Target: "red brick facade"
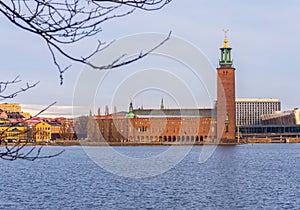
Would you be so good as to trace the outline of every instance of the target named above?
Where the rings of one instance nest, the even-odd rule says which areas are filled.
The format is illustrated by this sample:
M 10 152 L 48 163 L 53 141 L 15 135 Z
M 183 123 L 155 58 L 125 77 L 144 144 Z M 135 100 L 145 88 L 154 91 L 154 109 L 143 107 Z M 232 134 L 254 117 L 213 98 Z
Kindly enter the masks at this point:
M 236 120 L 235 95 L 235 69 L 229 66 L 225 66 L 225 65 L 217 69 L 218 80 L 217 87 L 217 106 L 216 104 L 217 110 L 217 137 L 220 139 L 235 139 L 236 124 Z
M 213 126 L 214 122 L 213 118 L 209 117 L 203 117 L 199 118 L 195 117 L 177 117 L 133 118 L 130 119 L 124 118 L 105 117 L 101 116 L 101 119 L 98 119 L 99 126 L 103 139 L 108 142 L 171 142 L 192 143 L 208 141 L 212 141 L 214 137 L 214 133 Z

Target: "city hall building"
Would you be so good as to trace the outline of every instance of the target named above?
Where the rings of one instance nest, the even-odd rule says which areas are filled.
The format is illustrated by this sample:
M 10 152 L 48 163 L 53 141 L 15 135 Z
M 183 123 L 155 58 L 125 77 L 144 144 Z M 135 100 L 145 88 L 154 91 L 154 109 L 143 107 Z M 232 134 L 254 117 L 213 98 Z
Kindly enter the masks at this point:
M 119 142 L 177 142 L 184 143 L 213 142 L 219 140 L 223 142 L 236 142 L 236 116 L 235 93 L 235 69 L 233 65 L 231 52 L 232 48 L 228 44 L 227 36 L 225 34 L 224 45 L 220 48 L 221 54 L 217 71 L 217 101 L 215 107 L 210 109 L 197 108 L 191 109 L 166 109 L 162 100 L 159 109 L 134 109 L 131 101 L 128 112 L 123 112 L 101 115 L 100 113 L 93 117 L 99 127 L 99 131 L 92 129 L 92 124 L 88 130 L 88 139 L 97 139 L 98 141 Z M 100 132 L 101 134 L 99 139 L 96 134 Z

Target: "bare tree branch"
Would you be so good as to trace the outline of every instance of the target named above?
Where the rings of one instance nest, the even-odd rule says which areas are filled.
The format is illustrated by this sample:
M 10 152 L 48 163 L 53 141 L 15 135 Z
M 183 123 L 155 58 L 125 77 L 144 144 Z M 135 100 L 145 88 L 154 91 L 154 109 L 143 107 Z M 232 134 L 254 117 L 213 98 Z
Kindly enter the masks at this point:
M 19 159 L 33 161 L 37 159 L 43 159 L 50 158 L 58 156 L 64 152 L 64 150 L 61 151 L 57 153 L 49 155 L 43 155 L 41 154 L 42 146 L 38 147 L 34 146 L 30 147 L 27 146 L 27 143 L 16 143 L 14 146 L 10 147 L 9 146 L 5 147 L 6 149 L 4 152 L 0 152 L 0 158 L 4 160 L 8 160 L 13 161 Z
M 113 19 L 121 18 L 131 14 L 137 9 L 148 11 L 159 10 L 172 0 L 29 0 L 7 0 L 5 1 L 0 1 L 0 11 L 10 22 L 18 27 L 37 35 L 41 37 L 46 43 L 51 54 L 53 61 L 59 72 L 61 85 L 63 82 L 63 73 L 71 66 L 63 67 L 58 62 L 57 56 L 62 55 L 71 61 L 86 64 L 99 70 L 113 69 L 133 62 L 144 57 L 161 45 L 161 44 L 145 53 L 141 53 L 138 57 L 131 59 L 123 60 L 124 55 L 117 59 L 112 63 L 101 66 L 97 66 L 89 61 L 91 57 L 105 48 L 107 44 L 98 40 L 96 49 L 90 51 L 89 55 L 83 56 L 74 56 L 66 50 L 66 46 L 75 44 L 93 37 L 102 32 L 102 24 Z M 168 37 L 163 42 L 170 38 Z
M 42 146 L 36 147 L 38 146 L 33 146 L 29 147 L 28 145 L 29 141 L 24 142 L 16 142 L 12 145 L 8 145 L 10 144 L 8 142 L 4 142 L 4 146 L 0 148 L 0 158 L 5 160 L 9 160 L 11 161 L 19 159 L 34 161 L 34 160 L 39 159 L 50 158 L 55 157 L 63 153 L 64 151 L 65 150 L 60 151 L 60 152 L 48 155 L 43 155 L 41 154 Z M 3 142 L 4 134 L 11 128 L 19 124 L 20 123 L 26 123 L 26 121 L 30 120 L 38 116 L 47 110 L 51 107 L 57 103 L 55 102 L 54 102 L 43 109 L 29 119 L 28 119 L 11 124 L 10 126 L 3 130 L 0 134 L 0 138 L 1 142 Z M 28 132 L 29 132 L 29 128 L 22 133 L 24 134 Z
M 151 49 L 144 52 L 141 51 L 136 57 L 129 57 L 125 54 L 117 58 L 111 63 L 99 66 L 89 61 L 92 56 L 110 46 L 111 42 L 107 43 L 98 40 L 95 49 L 89 51 L 88 55 L 84 55 L 77 56 L 72 54 L 66 49 L 68 45 L 74 45 L 93 38 L 103 31 L 101 25 L 112 20 L 124 17 L 131 14 L 138 9 L 148 11 L 159 10 L 172 0 L 0 0 L 0 13 L 13 24 L 18 27 L 42 38 L 46 43 L 54 64 L 59 71 L 60 83 L 63 84 L 63 73 L 71 67 L 71 65 L 62 68 L 58 58 L 63 57 L 68 59 L 72 62 L 82 63 L 99 70 L 104 70 L 116 68 L 136 61 L 148 55 L 166 42 L 170 37 L 171 33 L 163 40 Z M 54 157 L 62 153 L 63 151 L 56 154 L 45 156 L 41 155 L 41 151 L 42 147 L 28 147 L 28 142 L 23 143 L 18 142 L 10 147 L 6 141 L 5 146 L 0 148 L 0 158 L 8 160 L 24 159 L 27 160 L 34 160 L 38 158 L 47 158 Z M 16 91 L 6 94 L 10 87 L 21 82 L 19 76 L 11 80 L 0 82 L 0 100 L 13 98 L 22 92 L 24 92 L 36 86 L 39 82 L 31 84 L 27 83 Z M 39 112 L 36 116 L 42 113 L 55 104 L 54 103 Z M 4 133 L 10 129 L 8 128 L 0 133 L 0 140 L 2 140 Z M 16 126 L 16 123 L 10 126 Z M 23 132 L 30 132 L 28 130 Z
M 21 82 L 20 77 L 18 76 L 14 78 L 15 79 L 4 81 L 0 81 L 0 101 L 7 99 L 10 99 L 15 97 L 22 92 L 24 92 L 36 86 L 39 82 L 36 82 L 32 84 L 26 83 L 26 85 L 22 87 L 18 88 L 20 89 L 16 91 L 15 90 L 10 93 L 6 94 L 3 92 L 8 92 L 8 88 L 11 87 L 11 86 Z

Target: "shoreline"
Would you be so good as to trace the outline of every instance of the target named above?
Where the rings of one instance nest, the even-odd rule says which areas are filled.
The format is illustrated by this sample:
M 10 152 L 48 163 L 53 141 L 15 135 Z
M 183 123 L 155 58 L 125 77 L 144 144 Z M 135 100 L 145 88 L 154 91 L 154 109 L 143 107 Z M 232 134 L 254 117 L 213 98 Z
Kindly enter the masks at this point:
M 5 147 L 6 145 L 10 147 L 17 146 L 21 146 L 26 144 L 26 146 L 210 146 L 208 145 L 215 146 L 232 146 L 248 144 L 276 144 L 280 143 L 281 144 L 300 143 L 300 138 L 295 138 L 287 139 L 284 141 L 273 140 L 269 138 L 252 138 L 254 139 L 242 140 L 238 142 L 235 140 L 231 140 L 215 142 L 89 142 L 85 140 L 58 140 L 51 142 L 37 142 L 33 143 L 31 142 L 27 143 L 23 142 L 17 143 L 0 143 L 0 147 Z
M 134 147 L 141 146 L 234 146 L 250 144 L 287 144 L 285 143 L 280 143 L 276 142 L 272 143 L 264 142 L 259 142 L 254 143 L 250 142 L 246 143 L 247 142 L 237 143 L 214 143 L 210 142 L 202 143 L 182 143 L 174 142 L 176 143 L 170 142 L 163 142 L 165 143 L 158 142 L 153 143 L 147 142 L 143 143 L 131 142 L 86 142 L 74 141 L 70 142 L 68 141 L 64 141 L 66 142 L 45 143 L 27 143 L 26 146 L 35 146 L 39 147 L 40 146 L 44 147 L 53 146 L 99 146 L 103 147 L 108 146 L 130 146 Z M 14 143 L 7 143 L 8 148 L 9 147 L 15 146 L 18 144 Z M 7 145 L 2 143 L 1 145 L 0 143 L 0 147 L 4 147 Z M 19 146 L 25 145 L 24 144 L 24 143 L 20 143 Z
M 44 143 L 26 143 L 26 147 L 27 146 L 78 146 L 205 146 L 209 145 L 213 146 L 217 145 L 228 146 L 232 146 L 246 144 L 244 143 L 194 143 L 189 143 L 169 142 L 138 142 L 92 142 L 72 141 L 64 141 L 64 142 Z M 12 143 L 2 143 L 1 145 L 0 143 L 0 147 L 5 147 L 6 145 L 10 147 L 18 145 L 21 146 L 25 144 L 25 143 L 18 143 L 20 144 Z

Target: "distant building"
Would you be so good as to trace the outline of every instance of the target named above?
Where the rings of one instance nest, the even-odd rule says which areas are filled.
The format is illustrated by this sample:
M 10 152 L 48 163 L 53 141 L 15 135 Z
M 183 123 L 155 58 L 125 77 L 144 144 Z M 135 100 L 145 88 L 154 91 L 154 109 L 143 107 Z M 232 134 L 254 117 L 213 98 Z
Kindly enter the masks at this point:
M 296 110 L 282 111 L 278 111 L 271 114 L 266 114 L 261 116 L 261 125 L 253 125 L 241 126 L 239 127 L 240 135 L 244 138 L 262 138 L 260 139 L 267 138 L 272 139 L 272 142 L 286 142 L 293 143 L 300 142 L 300 109 L 294 109 Z
M 217 128 L 216 137 L 219 139 L 235 139 L 236 133 L 236 124 L 235 93 L 235 69 L 233 65 L 233 61 L 231 52 L 232 48 L 228 45 L 227 32 L 228 31 L 224 30 L 225 34 L 224 45 L 220 48 L 221 52 L 221 56 L 219 62 L 219 66 L 217 69 L 217 91 L 216 114 Z
M 19 142 L 23 141 L 40 143 L 43 142 L 48 142 L 51 140 L 72 140 L 76 139 L 76 134 L 73 127 L 73 120 L 67 120 L 65 119 L 60 122 L 56 121 L 42 120 L 43 119 L 37 120 L 32 120 L 24 121 L 21 123 L 10 123 L 12 122 L 4 123 L 0 123 L 0 142 Z
M 98 121 L 98 125 L 101 133 L 101 138 L 97 138 L 93 123 L 89 123 L 88 136 L 96 136 L 91 139 L 100 141 L 104 140 L 110 142 L 110 141 L 129 142 L 176 142 L 184 143 L 211 142 L 218 139 L 222 142 L 236 142 L 236 138 L 235 89 L 235 71 L 231 54 L 232 49 L 228 44 L 227 36 L 225 36 L 224 45 L 220 48 L 221 54 L 217 71 L 217 102 L 215 108 L 207 109 L 200 108 L 186 109 L 166 109 L 162 100 L 160 105 L 160 109 L 134 109 L 131 101 L 129 107 L 129 112 L 124 114 L 108 114 L 107 110 L 104 115 L 95 116 L 93 119 Z
M 279 139 L 283 140 L 289 138 L 297 138 L 297 140 L 300 136 L 300 125 L 249 125 L 247 126 L 241 126 L 239 127 L 240 135 L 242 138 L 266 138 Z
M 291 110 L 280 112 L 276 112 L 272 114 L 266 114 L 262 116 L 262 124 L 265 125 L 300 125 L 300 109 L 293 109 L 295 110 Z
M 24 125 L 20 124 L 0 124 L 0 141 L 10 142 L 14 142 L 19 141 L 25 139 L 26 139 L 26 134 Z
M 24 117 L 20 112 L 16 112 L 4 111 L 0 109 L 0 123 L 16 123 L 23 122 L 25 118 Z
M 21 106 L 19 104 L 13 103 L 2 103 L 4 104 L 0 104 L 0 113 L 4 112 L 8 114 L 8 118 L 11 119 L 29 119 L 31 117 L 30 113 L 21 111 Z M 3 117 L 2 118 L 3 120 Z
M 126 141 L 133 142 L 172 142 L 191 143 L 209 141 L 213 139 L 215 134 L 213 129 L 215 122 L 212 116 L 214 114 L 212 109 L 135 109 L 137 110 L 132 109 L 132 103 L 130 103 L 129 111 L 126 115 L 122 113 L 111 114 L 107 115 L 96 116 L 92 119 L 97 120 L 101 134 L 97 141 L 105 141 L 112 142 L 110 141 L 122 142 Z M 88 129 L 88 131 L 93 133 L 96 131 Z M 96 140 L 95 136 L 93 140 Z
M 2 103 L 4 104 L 0 104 L 0 109 L 6 112 L 21 112 L 21 106 L 18 104 L 10 103 L 12 104 L 8 103 Z
M 135 110 L 133 111 L 135 118 L 131 119 L 130 122 L 128 132 L 128 139 L 131 141 L 135 140 L 139 142 L 159 141 L 178 142 L 196 142 L 211 141 L 214 137 L 214 132 L 213 128 L 215 123 L 214 121 L 213 114 L 214 114 L 212 109 L 144 109 L 142 110 Z
M 262 121 L 262 115 L 269 115 L 281 110 L 281 104 L 279 100 L 278 99 L 266 98 L 240 98 L 236 99 L 236 123 L 238 126 L 255 125 L 260 125 Z
M 43 142 L 50 141 L 51 137 L 51 125 L 49 123 L 45 122 L 41 122 L 37 124 L 36 124 L 33 129 L 34 137 L 35 141 L 38 142 Z

